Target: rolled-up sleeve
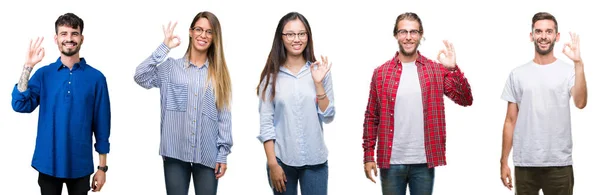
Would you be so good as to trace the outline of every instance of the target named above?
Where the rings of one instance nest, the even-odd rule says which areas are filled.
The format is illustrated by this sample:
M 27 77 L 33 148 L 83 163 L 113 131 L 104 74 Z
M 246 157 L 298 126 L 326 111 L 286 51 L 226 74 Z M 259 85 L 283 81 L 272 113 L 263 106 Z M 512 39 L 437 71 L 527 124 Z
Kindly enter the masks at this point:
M 264 86 L 266 85 L 264 81 L 259 89 L 259 103 L 260 125 L 260 133 L 258 137 L 259 141 L 263 143 L 269 140 L 275 140 L 276 136 L 274 124 L 274 117 L 275 105 L 272 101 L 270 96 L 271 92 L 271 85 Z M 265 94 L 265 98 L 263 100 L 262 95 L 263 95 L 262 90 L 264 87 L 268 87 L 267 88 L 264 94 Z
M 323 83 L 325 91 L 329 100 L 329 103 L 325 111 L 322 111 L 317 104 L 317 108 L 319 117 L 323 122 L 327 124 L 332 122 L 334 120 L 335 114 L 335 103 L 334 105 L 335 100 L 334 96 L 332 79 L 331 72 L 331 70 L 326 76 L 324 79 Z
M 109 153 L 110 149 L 110 144 L 109 140 L 111 124 L 111 112 L 109 95 L 107 83 L 105 77 L 101 77 L 103 78 L 98 81 L 96 88 L 96 93 L 93 122 L 93 130 L 96 141 L 95 145 L 95 150 L 100 154 L 105 154 Z
M 227 156 L 231 153 L 231 149 L 233 145 L 232 132 L 231 109 L 221 109 L 218 113 L 218 132 L 217 145 L 218 149 L 217 160 L 216 158 L 217 163 L 227 163 Z

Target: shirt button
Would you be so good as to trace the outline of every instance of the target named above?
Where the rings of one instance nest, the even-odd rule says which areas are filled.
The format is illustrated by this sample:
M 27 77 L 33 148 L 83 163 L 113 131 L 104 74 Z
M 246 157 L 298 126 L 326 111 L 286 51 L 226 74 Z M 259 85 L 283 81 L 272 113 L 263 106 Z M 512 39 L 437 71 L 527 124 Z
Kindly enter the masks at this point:
M 197 93 L 193 94 L 196 96 L 197 96 Z
M 70 91 L 67 92 L 70 93 Z
M 68 83 L 69 84 L 71 84 L 70 80 Z
M 389 115 L 393 116 L 393 112 L 392 114 Z

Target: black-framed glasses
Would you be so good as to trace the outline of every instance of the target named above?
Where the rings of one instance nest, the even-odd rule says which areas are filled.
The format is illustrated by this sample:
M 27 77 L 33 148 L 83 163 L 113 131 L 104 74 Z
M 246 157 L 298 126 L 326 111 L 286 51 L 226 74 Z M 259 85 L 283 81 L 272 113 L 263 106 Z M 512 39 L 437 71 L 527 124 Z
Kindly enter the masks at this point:
M 307 32 L 301 32 L 299 33 L 283 33 L 282 35 L 286 36 L 286 38 L 290 41 L 294 40 L 297 35 L 299 39 L 303 40 L 307 38 Z
M 194 32 L 195 33 L 199 35 L 202 35 L 202 33 L 205 33 L 205 36 L 210 37 L 212 37 L 212 29 L 210 29 L 204 30 L 203 28 L 199 27 L 195 27 L 191 28 Z
M 419 30 L 410 30 L 410 31 L 403 29 L 401 29 L 396 31 L 396 35 L 399 36 L 404 37 L 408 35 L 413 36 L 413 37 L 421 34 L 423 32 Z

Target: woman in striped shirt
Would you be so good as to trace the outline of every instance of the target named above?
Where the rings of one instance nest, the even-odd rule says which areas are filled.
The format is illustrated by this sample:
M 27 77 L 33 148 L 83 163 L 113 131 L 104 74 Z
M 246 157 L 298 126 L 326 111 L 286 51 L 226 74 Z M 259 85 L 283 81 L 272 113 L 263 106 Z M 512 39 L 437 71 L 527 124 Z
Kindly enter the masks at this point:
M 261 75 L 257 91 L 259 96 L 260 130 L 259 140 L 263 143 L 268 162 L 267 170 L 270 184 L 273 189 L 274 194 L 297 194 L 297 187 L 299 182 L 302 194 L 319 195 L 327 194 L 328 170 L 327 158 L 328 151 L 324 141 L 322 123 L 329 123 L 333 121 L 335 113 L 331 73 L 327 57 L 321 57 L 321 61 L 316 61 L 313 49 L 312 33 L 308 22 L 304 16 L 294 11 L 282 17 L 277 27 L 271 51 Z
M 167 195 L 187 195 L 191 176 L 193 175 L 195 194 L 216 194 L 218 179 L 224 175 L 227 168 L 226 163 L 227 156 L 230 152 L 232 146 L 230 101 L 231 103 L 231 83 L 223 51 L 221 29 L 220 24 L 216 16 L 210 12 L 200 12 L 194 18 L 189 29 L 189 43 L 186 54 L 181 58 L 175 59 L 167 56 L 168 52 L 180 44 L 180 38 L 173 33 L 176 23 L 163 27 L 165 38 L 155 51 L 137 67 L 134 78 L 137 84 L 147 89 L 156 87 L 160 89 L 161 99 L 161 133 L 160 154 L 163 158 L 165 180 Z

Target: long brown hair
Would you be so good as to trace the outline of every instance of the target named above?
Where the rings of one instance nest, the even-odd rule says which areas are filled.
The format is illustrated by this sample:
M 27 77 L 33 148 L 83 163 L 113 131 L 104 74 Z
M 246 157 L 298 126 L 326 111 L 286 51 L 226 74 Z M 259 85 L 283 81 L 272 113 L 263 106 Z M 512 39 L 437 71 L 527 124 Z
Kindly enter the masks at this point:
M 190 29 L 192 29 L 197 21 L 201 18 L 206 18 L 210 22 L 212 29 L 212 42 L 208 50 L 207 54 L 209 62 L 208 71 L 209 78 L 211 82 L 215 96 L 217 108 L 221 109 L 230 108 L 231 102 L 231 82 L 229 73 L 225 59 L 222 43 L 222 36 L 220 23 L 217 17 L 213 13 L 206 11 L 197 14 L 190 25 Z M 185 56 L 188 61 L 190 58 L 192 47 L 192 37 L 189 37 L 189 42 Z
M 303 59 L 309 61 L 314 62 L 316 59 L 314 53 L 313 45 L 312 34 L 311 28 L 306 18 L 301 14 L 297 12 L 290 12 L 281 18 L 277 27 L 275 33 L 271 50 L 263 70 L 261 74 L 259 83 L 257 87 L 257 96 L 262 91 L 261 99 L 265 100 L 267 87 L 271 82 L 271 93 L 269 96 L 271 100 L 275 97 L 276 89 L 277 74 L 279 71 L 280 66 L 282 66 L 285 62 L 287 58 L 287 52 L 284 45 L 282 35 L 284 26 L 290 21 L 298 19 L 303 23 L 307 31 L 307 45 L 302 53 Z M 261 84 L 265 78 L 266 80 L 263 88 L 261 90 Z

